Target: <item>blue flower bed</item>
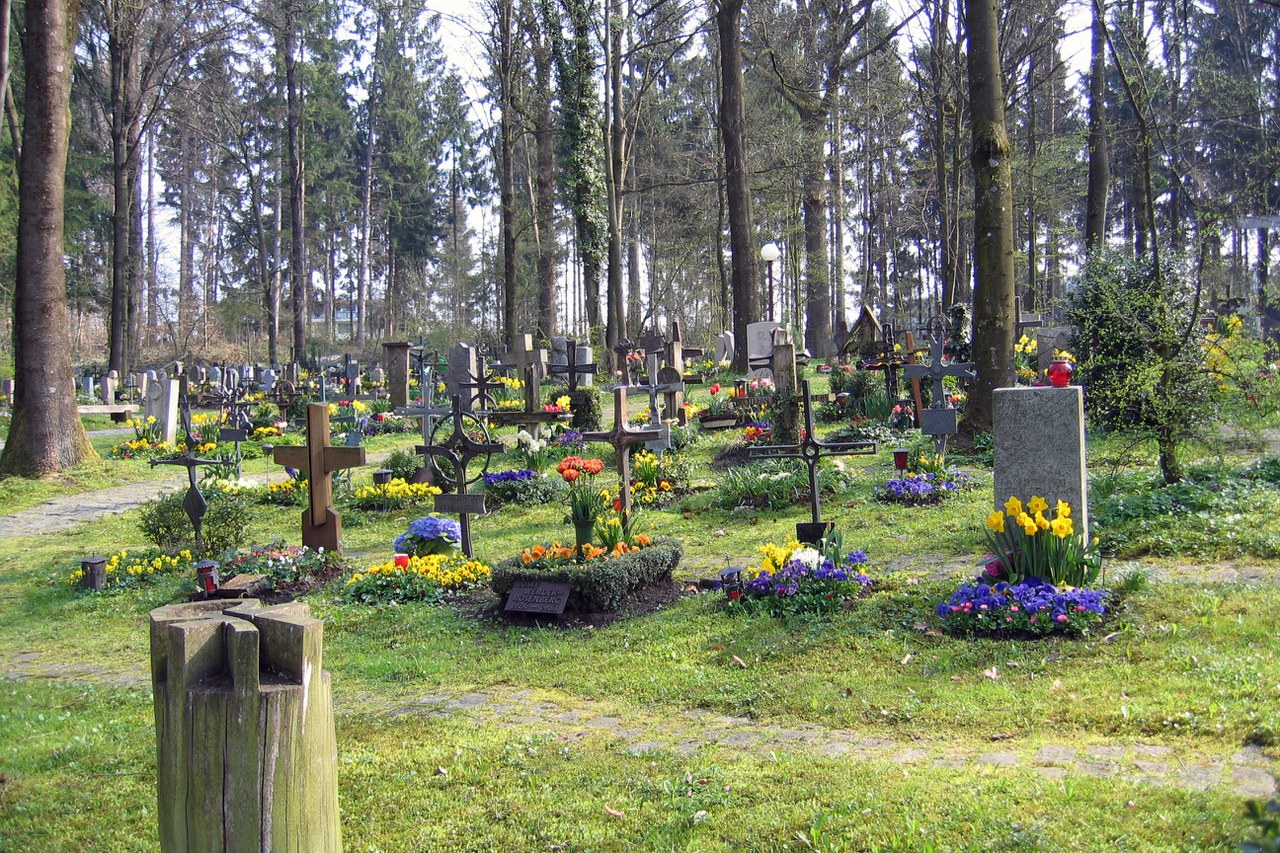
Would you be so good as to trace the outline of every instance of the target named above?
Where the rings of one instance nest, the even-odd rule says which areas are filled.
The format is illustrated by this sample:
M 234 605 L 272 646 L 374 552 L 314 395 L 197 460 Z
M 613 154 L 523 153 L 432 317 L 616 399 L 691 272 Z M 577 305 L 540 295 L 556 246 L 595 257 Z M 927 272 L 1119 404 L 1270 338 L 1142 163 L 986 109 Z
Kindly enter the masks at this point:
M 397 537 L 393 544 L 395 552 L 420 556 L 447 553 L 460 546 L 462 538 L 460 524 L 455 520 L 431 516 L 427 516 L 410 521 L 408 530 Z
M 484 473 L 483 478 L 486 486 L 491 487 L 503 483 L 509 483 L 525 481 L 532 479 L 537 476 L 533 470 L 527 469 L 518 469 L 496 473 Z
M 937 605 L 937 613 L 946 629 L 951 633 L 989 634 L 1028 633 L 1038 635 L 1057 633 L 1082 634 L 1101 622 L 1108 611 L 1106 603 L 1110 595 L 1107 591 L 1081 588 L 1058 587 L 1034 577 L 1012 585 L 1002 582 L 991 585 L 983 583 L 962 585 L 947 602 Z
M 761 568 L 744 570 L 741 588 L 726 589 L 729 607 L 750 611 L 761 610 L 776 615 L 795 613 L 824 613 L 838 610 L 848 601 L 857 597 L 874 582 L 860 567 L 869 559 L 863 550 L 855 550 L 838 563 L 811 547 L 801 547 L 791 550 L 771 545 L 761 549 L 766 558 Z
M 874 495 L 876 499 L 882 502 L 917 506 L 937 504 L 953 493 L 973 488 L 972 476 L 956 469 L 943 476 L 928 472 L 920 473 L 909 473 L 900 478 L 891 479 L 875 489 Z

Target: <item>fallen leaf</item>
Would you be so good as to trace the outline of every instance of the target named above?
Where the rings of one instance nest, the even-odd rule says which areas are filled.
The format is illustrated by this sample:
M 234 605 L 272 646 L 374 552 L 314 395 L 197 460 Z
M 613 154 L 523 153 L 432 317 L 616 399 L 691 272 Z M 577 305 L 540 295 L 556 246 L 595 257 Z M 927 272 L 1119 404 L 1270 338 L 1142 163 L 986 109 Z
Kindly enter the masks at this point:
M 436 775 L 444 776 L 448 776 L 448 772 L 446 768 L 441 767 L 437 767 L 436 772 L 435 770 Z
M 723 650 L 725 646 L 721 643 L 717 643 L 713 645 L 712 644 L 711 649 L 714 650 Z
M 913 656 L 912 653 L 908 653 L 901 661 L 901 665 L 907 665 L 911 660 Z
M 1015 733 L 998 733 L 990 736 L 990 741 L 1002 741 L 1011 739 L 1015 737 Z
M 1012 662 L 1008 662 L 1006 665 L 1011 668 L 1020 668 L 1021 664 L 1018 662 L 1014 661 Z
M 1053 652 L 1046 658 L 1046 662 L 1050 663 L 1055 662 L 1059 659 L 1059 652 Z
M 932 637 L 941 637 L 945 635 L 942 632 L 934 629 L 931 629 L 925 632 L 925 636 Z
M 1119 636 L 1119 632 L 1114 632 L 1102 638 L 1102 641 L 1108 643 L 1112 642 L 1115 638 Z
M 603 810 L 609 815 L 616 818 L 621 818 L 625 817 L 625 812 L 618 810 L 616 810 L 606 805 Z
M 927 623 L 920 622 L 913 624 L 913 630 L 920 631 L 926 631 L 929 627 Z
M 723 537 L 727 535 L 723 529 L 718 529 L 713 532 L 713 536 L 719 537 Z
M 747 670 L 748 666 L 743 659 L 736 655 L 732 655 L 732 660 L 742 668 Z
M 1131 800 L 1127 801 L 1125 807 L 1129 809 L 1136 808 L 1136 802 Z
M 1062 688 L 1062 683 L 1060 679 L 1055 679 L 1052 683 L 1050 687 L 1050 691 L 1056 691 Z
M 997 667 L 994 666 L 985 670 L 981 673 L 986 677 L 992 680 L 998 680 L 1000 677 Z

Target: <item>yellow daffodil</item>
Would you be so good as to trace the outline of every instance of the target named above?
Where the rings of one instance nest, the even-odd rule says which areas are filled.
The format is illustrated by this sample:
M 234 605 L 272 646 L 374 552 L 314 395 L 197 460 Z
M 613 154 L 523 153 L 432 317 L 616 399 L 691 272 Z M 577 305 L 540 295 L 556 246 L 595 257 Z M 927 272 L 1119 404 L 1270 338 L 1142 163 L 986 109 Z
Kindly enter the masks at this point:
M 1071 507 L 1069 503 L 1061 500 L 1058 500 L 1056 504 L 1056 516 L 1059 518 L 1066 518 L 1070 517 L 1071 511 Z
M 1015 496 L 1011 496 L 1004 504 L 1006 513 L 1011 517 L 1016 518 L 1023 513 L 1023 506 L 1020 500 Z
M 1005 533 L 1005 517 L 1003 513 L 998 510 L 994 510 L 987 518 L 987 524 L 990 529 L 996 533 Z
M 1048 502 L 1042 497 L 1033 495 L 1027 505 L 1028 512 L 1032 514 L 1041 513 L 1045 512 L 1048 508 Z
M 1073 520 L 1068 517 L 1060 516 L 1051 521 L 1050 526 L 1053 534 L 1059 538 L 1065 538 L 1073 534 Z
M 1034 516 L 1034 520 L 1037 527 L 1041 530 L 1046 530 L 1050 528 L 1050 523 L 1046 518 L 1042 512 L 1036 512 Z

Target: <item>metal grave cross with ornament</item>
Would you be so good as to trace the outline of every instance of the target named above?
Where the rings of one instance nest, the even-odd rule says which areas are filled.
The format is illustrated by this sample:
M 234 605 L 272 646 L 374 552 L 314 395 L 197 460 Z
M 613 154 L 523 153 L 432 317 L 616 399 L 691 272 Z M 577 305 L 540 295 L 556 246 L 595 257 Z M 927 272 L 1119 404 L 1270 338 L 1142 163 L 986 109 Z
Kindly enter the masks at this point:
M 796 524 L 797 539 L 802 542 L 815 544 L 824 537 L 832 524 L 821 520 L 820 494 L 817 477 L 817 467 L 820 459 L 832 456 L 875 454 L 878 444 L 874 441 L 844 442 L 825 442 L 815 439 L 813 409 L 809 378 L 803 381 L 804 432 L 797 445 L 770 445 L 748 448 L 748 454 L 751 459 L 778 459 L 799 458 L 807 465 L 810 490 L 811 522 Z
M 491 442 L 482 422 L 463 411 L 461 394 L 454 394 L 448 416 L 452 419 L 453 433 L 438 443 L 428 443 L 417 447 L 417 452 L 431 461 L 439 457 L 452 465 L 452 480 L 457 493 L 436 495 L 435 510 L 442 513 L 456 514 L 460 517 L 461 546 L 463 553 L 470 559 L 473 555 L 470 524 L 470 514 L 486 514 L 484 494 L 468 494 L 467 489 L 469 479 L 467 469 L 473 460 L 484 456 L 486 470 L 489 457 L 504 450 L 504 446 L 499 442 Z M 467 420 L 472 427 L 481 431 L 483 440 L 477 441 L 469 434 Z M 469 481 L 479 479 L 480 473 Z
M 150 463 L 152 467 L 159 465 L 171 465 L 184 467 L 188 470 L 189 487 L 181 504 L 193 526 L 195 547 L 196 552 L 203 552 L 202 519 L 207 510 L 207 502 L 197 485 L 196 476 L 196 469 L 200 467 L 225 465 L 224 459 L 199 459 L 196 454 L 197 442 L 193 434 L 189 399 L 183 395 L 181 402 L 181 417 L 186 439 L 186 450 L 183 456 L 164 459 L 152 459 Z
M 615 448 L 617 470 L 620 480 L 620 505 L 623 524 L 626 525 L 630 517 L 632 505 L 631 492 L 630 448 L 635 445 L 653 441 L 663 437 L 663 431 L 659 429 L 632 429 L 628 423 L 626 403 L 626 389 L 620 386 L 614 390 L 614 424 L 611 430 L 584 433 L 582 437 L 587 441 L 610 443 Z
M 647 384 L 635 386 L 623 386 L 628 396 L 647 394 L 649 399 L 649 423 L 663 432 L 663 437 L 646 443 L 646 449 L 660 455 L 671 447 L 670 426 L 663 423 L 665 411 L 659 407 L 658 398 L 668 392 L 682 392 L 686 389 L 683 380 L 676 382 L 661 382 L 659 378 L 658 357 L 657 353 L 649 353 L 647 357 Z
M 947 437 L 958 432 L 957 411 L 948 400 L 943 382 L 945 375 L 969 380 L 976 377 L 971 363 L 950 362 L 945 356 L 945 331 L 940 317 L 934 317 L 928 322 L 927 333 L 929 340 L 930 365 L 907 364 L 905 368 L 905 376 L 910 379 L 931 379 L 933 383 L 931 393 L 931 406 L 920 411 L 920 424 L 921 432 L 934 438 L 936 450 L 940 454 L 945 452 Z
M 578 390 L 579 381 L 581 377 L 598 373 L 599 367 L 594 363 L 581 364 L 577 362 L 577 356 L 578 342 L 571 340 L 566 340 L 566 351 L 567 364 L 561 365 L 553 364 L 549 366 L 548 370 L 551 375 L 562 375 L 567 377 L 568 389 L 571 394 Z

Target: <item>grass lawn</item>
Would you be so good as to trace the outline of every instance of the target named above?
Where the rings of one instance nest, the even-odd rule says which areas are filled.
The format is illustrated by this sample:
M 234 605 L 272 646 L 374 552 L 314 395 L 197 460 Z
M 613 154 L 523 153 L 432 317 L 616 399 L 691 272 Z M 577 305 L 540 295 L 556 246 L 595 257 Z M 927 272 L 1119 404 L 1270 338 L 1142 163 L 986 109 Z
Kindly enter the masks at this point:
M 977 641 L 938 634 L 933 609 L 958 583 L 932 566 L 975 563 L 983 548 L 981 522 L 991 502 L 990 475 L 974 467 L 978 488 L 935 508 L 880 505 L 871 494 L 893 467 L 884 453 L 845 461 L 852 477 L 823 507 L 845 533 L 847 547 L 866 549 L 878 585 L 857 607 L 823 620 L 726 615 L 714 594 L 690 595 L 647 615 L 596 628 L 519 627 L 480 617 L 478 603 L 370 607 L 344 603 L 325 590 L 310 597 L 313 614 L 325 620 L 325 661 L 335 687 L 343 841 L 349 851 L 488 850 L 1229 850 L 1246 836 L 1236 774 L 1272 766 L 1280 724 L 1280 649 L 1274 641 L 1280 572 L 1270 558 L 1245 551 L 1256 581 L 1199 580 L 1176 555 L 1153 560 L 1155 580 L 1127 596 L 1102 630 L 1081 640 Z M 180 597 L 190 579 L 176 578 L 106 595 L 86 595 L 66 585 L 66 574 L 85 553 L 144 547 L 135 510 L 63 533 L 8 541 L 0 557 L 0 670 L 28 676 L 0 683 L 0 851 L 155 850 L 154 731 L 147 678 L 147 612 Z M 730 439 L 720 435 L 691 447 L 693 494 L 645 514 L 653 530 L 683 538 L 687 556 L 677 578 L 701 577 L 753 557 L 757 544 L 786 539 L 808 508 L 775 511 L 722 509 L 714 500 L 721 477 L 705 461 Z M 474 522 L 478 557 L 493 563 L 537 541 L 571 537 L 561 505 L 516 504 Z M 364 566 L 387 559 L 392 539 L 417 512 L 351 516 L 344 525 L 351 562 Z M 253 541 L 298 540 L 298 508 L 256 506 Z M 1032 756 L 1057 748 L 1117 758 L 1050 774 Z M 93 477 L 148 474 L 145 463 L 107 463 Z M 1185 773 L 1193 767 L 1217 768 L 1219 783 L 1198 787 Z M 1148 764 L 1156 782 L 1141 780 L 1138 749 L 1162 757 Z M 1280 521 L 1249 517 L 1248 522 L 1280 535 Z M 983 758 L 995 753 L 1017 756 L 1009 767 Z M 488 696 L 481 708 L 451 699 Z M 1167 524 L 1196 526 L 1175 510 Z M 1118 453 L 1104 440 L 1091 453 Z

